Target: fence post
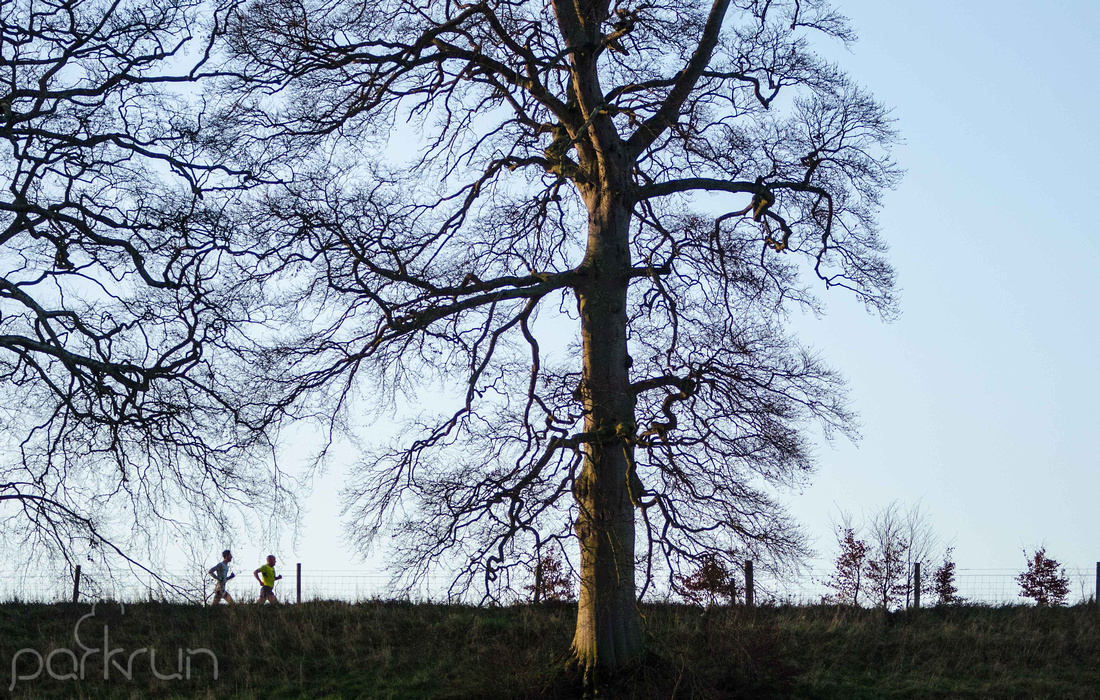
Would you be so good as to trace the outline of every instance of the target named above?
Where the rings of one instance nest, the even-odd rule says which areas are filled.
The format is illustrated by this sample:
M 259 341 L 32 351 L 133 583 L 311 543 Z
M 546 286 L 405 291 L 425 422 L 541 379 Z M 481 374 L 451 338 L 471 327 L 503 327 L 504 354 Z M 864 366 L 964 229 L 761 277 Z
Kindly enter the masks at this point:
M 914 565 L 913 575 L 914 601 L 914 609 L 920 609 L 921 578 L 920 573 L 920 562 L 915 562 Z
M 301 563 L 297 563 L 296 572 L 296 600 L 297 604 L 301 604 L 301 594 L 302 572 L 302 567 Z
M 1100 562 L 1097 562 L 1096 565 L 1096 595 L 1095 593 L 1094 603 L 1100 605 Z
M 78 603 L 79 595 L 79 590 L 81 574 L 81 565 L 77 564 L 75 567 L 74 582 L 72 598 L 73 605 L 74 604 Z
M 745 598 L 746 606 L 750 608 L 754 606 L 754 591 L 753 568 L 753 560 L 746 560 L 744 564 L 745 586 Z

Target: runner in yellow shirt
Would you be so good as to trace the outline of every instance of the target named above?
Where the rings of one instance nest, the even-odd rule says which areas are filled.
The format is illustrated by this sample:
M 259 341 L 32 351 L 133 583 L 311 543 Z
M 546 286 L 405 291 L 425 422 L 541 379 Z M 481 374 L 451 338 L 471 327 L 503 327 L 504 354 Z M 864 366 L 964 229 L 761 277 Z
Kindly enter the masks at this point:
M 274 582 L 282 579 L 282 575 L 276 575 L 274 567 L 276 563 L 276 557 L 273 555 L 269 555 L 266 560 L 268 562 L 254 571 L 254 576 L 261 586 L 260 595 L 258 603 L 263 603 L 269 601 L 274 604 L 279 603 L 273 592 Z

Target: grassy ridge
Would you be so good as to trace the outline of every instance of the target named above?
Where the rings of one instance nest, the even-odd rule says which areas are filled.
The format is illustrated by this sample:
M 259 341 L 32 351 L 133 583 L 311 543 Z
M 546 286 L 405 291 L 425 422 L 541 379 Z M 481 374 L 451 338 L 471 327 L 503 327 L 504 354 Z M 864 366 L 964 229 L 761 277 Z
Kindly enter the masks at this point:
M 487 608 L 389 603 L 313 603 L 275 608 L 247 605 L 217 608 L 150 603 L 127 606 L 124 615 L 116 605 L 103 604 L 80 627 L 81 641 L 100 650 L 87 657 L 85 680 L 19 680 L 11 698 L 380 698 L 575 697 L 576 679 L 563 669 L 576 609 L 572 606 Z M 674 605 L 643 606 L 652 656 L 611 692 L 612 696 L 636 697 L 977 698 L 1094 698 L 1100 695 L 1100 610 L 1085 606 L 1063 609 L 965 607 L 886 616 L 876 611 L 815 607 L 710 610 Z M 84 653 L 73 639 L 73 625 L 91 606 L 0 604 L 0 659 L 5 690 L 10 684 L 12 656 L 21 648 L 34 648 L 44 657 L 58 647 Z M 178 649 L 210 648 L 219 658 L 219 678 L 214 680 L 209 658 L 195 655 L 190 680 L 159 680 L 151 672 L 147 653 L 136 656 L 132 681 L 112 666 L 109 680 L 103 681 L 103 625 L 107 625 L 110 648 L 125 650 L 112 658 L 125 668 L 128 655 L 142 647 L 156 648 L 156 666 L 162 675 L 175 670 Z M 52 667 L 61 674 L 72 670 L 72 658 L 58 651 Z M 33 673 L 38 661 L 23 653 L 18 673 Z

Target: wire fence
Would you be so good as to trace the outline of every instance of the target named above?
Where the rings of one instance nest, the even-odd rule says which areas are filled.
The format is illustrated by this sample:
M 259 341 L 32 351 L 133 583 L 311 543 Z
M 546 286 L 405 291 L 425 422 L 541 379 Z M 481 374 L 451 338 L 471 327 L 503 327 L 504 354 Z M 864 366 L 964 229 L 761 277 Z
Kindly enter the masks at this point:
M 486 598 L 483 590 L 456 593 L 450 589 L 451 579 L 440 575 L 423 580 L 410 589 L 395 589 L 389 576 L 375 571 L 301 569 L 300 580 L 296 568 L 286 568 L 274 591 L 282 602 L 291 602 L 301 601 L 329 600 L 353 603 L 374 600 L 476 604 L 511 604 L 529 599 L 530 594 L 522 584 L 498 588 Z M 144 573 L 131 575 L 83 575 L 79 582 L 78 599 L 82 602 L 105 600 L 128 602 L 159 601 L 202 604 L 211 602 L 214 583 L 204 572 L 177 572 L 162 574 L 167 584 Z M 957 569 L 955 578 L 958 594 L 966 603 L 988 605 L 1009 605 L 1030 603 L 1020 593 L 1019 570 L 1007 569 Z M 755 599 L 758 603 L 805 605 L 819 604 L 830 591 L 826 583 L 832 571 L 816 569 L 803 571 L 797 578 L 776 578 L 759 571 L 754 581 Z M 0 600 L 47 603 L 70 602 L 74 599 L 74 578 L 66 575 L 0 574 Z M 1065 567 L 1070 592 L 1067 602 L 1073 604 L 1092 601 L 1098 588 L 1097 568 Z M 246 573 L 228 582 L 227 591 L 239 602 L 250 602 L 258 597 L 259 585 Z M 645 600 L 656 601 L 680 601 L 666 584 L 650 588 Z
M 1013 605 L 1026 604 L 1032 602 L 1021 595 L 1021 587 L 1017 579 L 1021 570 L 1006 568 L 978 568 L 968 569 L 956 568 L 954 581 L 957 591 L 957 596 L 967 603 L 982 605 Z M 834 572 L 824 569 L 814 569 L 803 573 L 798 579 L 792 580 L 765 579 L 757 582 L 758 589 L 757 600 L 800 605 L 818 604 L 832 592 L 826 583 Z M 1065 575 L 1069 582 L 1068 605 L 1093 601 L 1097 589 L 1097 569 L 1084 567 L 1065 567 Z M 925 604 L 934 604 L 934 600 L 924 597 Z M 867 601 L 867 595 L 860 600 Z
M 116 573 L 112 575 L 80 573 L 78 582 L 72 575 L 24 574 L 0 574 L 0 601 L 44 603 L 107 600 L 131 603 L 151 601 L 204 604 L 212 601 L 215 581 L 204 572 L 169 571 L 160 573 L 161 580 L 144 572 L 120 575 Z M 283 577 L 273 589 L 280 602 L 296 602 L 299 598 L 303 601 L 332 600 L 352 603 L 373 600 L 407 600 L 415 602 L 453 602 L 476 603 L 480 596 L 459 596 L 447 593 L 451 578 L 433 577 L 405 590 L 395 587 L 390 576 L 378 572 L 349 570 L 302 570 L 300 582 L 295 568 L 280 571 Z M 248 572 L 239 573 L 225 585 L 227 592 L 238 602 L 257 600 L 260 586 Z M 504 602 L 515 602 L 517 596 L 502 590 Z

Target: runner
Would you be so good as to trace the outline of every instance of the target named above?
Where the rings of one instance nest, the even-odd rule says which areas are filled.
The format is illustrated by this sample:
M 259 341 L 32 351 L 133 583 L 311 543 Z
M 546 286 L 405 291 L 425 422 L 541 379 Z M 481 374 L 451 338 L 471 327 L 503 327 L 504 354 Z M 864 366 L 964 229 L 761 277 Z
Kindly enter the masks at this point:
M 229 572 L 229 565 L 232 560 L 232 556 L 231 551 L 227 549 L 222 552 L 223 561 L 210 569 L 208 573 L 216 580 L 215 588 L 213 594 L 213 604 L 217 605 L 223 598 L 229 605 L 235 602 L 226 589 L 226 583 L 236 575 Z
M 269 555 L 266 560 L 268 562 L 254 571 L 254 576 L 261 586 L 260 595 L 258 603 L 263 603 L 269 601 L 274 604 L 278 604 L 278 601 L 274 594 L 273 589 L 275 581 L 281 580 L 282 575 L 276 575 L 274 567 L 276 563 L 276 559 L 274 555 Z

